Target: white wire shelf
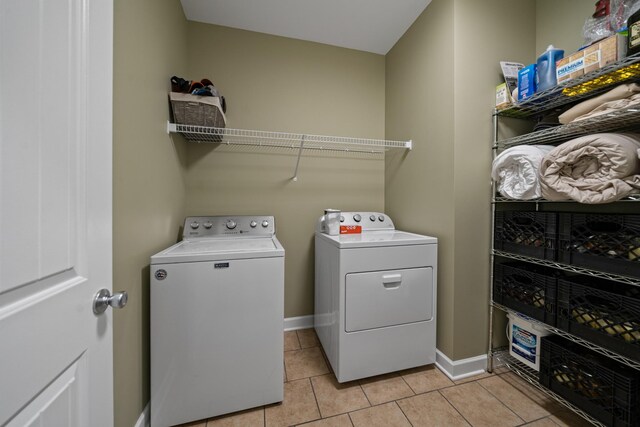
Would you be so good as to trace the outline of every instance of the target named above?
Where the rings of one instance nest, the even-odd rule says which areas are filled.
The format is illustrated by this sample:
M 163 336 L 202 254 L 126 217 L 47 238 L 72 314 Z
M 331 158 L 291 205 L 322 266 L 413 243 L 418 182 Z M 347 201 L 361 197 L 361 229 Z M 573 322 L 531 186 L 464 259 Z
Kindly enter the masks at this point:
M 606 279 L 640 287 L 640 279 L 632 277 L 620 275 L 593 270 L 553 261 L 534 258 L 512 253 L 495 250 L 491 251 L 493 255 L 526 262 L 543 266 L 550 267 L 570 272 Z
M 544 144 L 550 144 L 562 142 L 570 139 L 596 132 L 600 133 L 614 130 L 619 131 L 631 130 L 640 128 L 640 105 L 636 105 L 588 119 L 567 124 L 498 141 L 494 147 L 500 150 L 519 145 Z
M 412 141 L 403 141 L 357 138 L 267 131 L 226 128 L 221 128 L 168 123 L 167 132 L 181 133 L 187 140 L 192 142 L 248 145 L 262 147 L 270 147 L 311 150 L 352 152 L 378 154 L 390 149 L 412 149 Z
M 581 409 L 577 407 L 562 397 L 540 384 L 538 378 L 538 372 L 530 368 L 509 355 L 508 350 L 498 350 L 492 352 L 492 357 L 505 366 L 529 384 L 586 420 L 596 426 L 601 427 L 606 427 L 605 425 Z
M 267 131 L 211 127 L 179 124 L 167 122 L 167 133 L 180 133 L 188 141 L 200 143 L 210 143 L 259 147 L 293 149 L 298 150 L 294 173 L 292 180 L 297 181 L 301 155 L 303 150 L 309 150 L 379 155 L 390 149 L 412 149 L 412 141 L 403 141 L 357 138 Z
M 495 302 L 491 302 L 493 306 L 505 312 L 525 318 L 530 322 L 543 328 L 554 334 L 559 335 L 571 341 L 623 364 L 633 369 L 640 370 L 640 362 L 621 355 L 606 348 L 597 345 L 591 342 L 574 335 L 550 325 L 548 325 L 536 319 L 531 318 L 517 311 Z

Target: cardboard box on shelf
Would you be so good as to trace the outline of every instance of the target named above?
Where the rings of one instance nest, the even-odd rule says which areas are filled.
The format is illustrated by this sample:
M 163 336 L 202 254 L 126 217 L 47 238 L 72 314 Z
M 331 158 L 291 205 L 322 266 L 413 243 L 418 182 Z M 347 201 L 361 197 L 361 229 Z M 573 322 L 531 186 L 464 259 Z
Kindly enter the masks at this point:
M 496 108 L 499 109 L 505 108 L 511 104 L 511 97 L 508 91 L 506 83 L 502 83 L 496 87 Z
M 599 43 L 596 43 L 584 49 L 584 74 L 597 70 L 600 66 L 600 48 Z
M 523 100 L 532 96 L 536 91 L 536 64 L 531 64 L 519 70 L 518 75 L 518 101 Z
M 611 63 L 620 60 L 626 56 L 627 46 L 626 35 L 617 34 L 599 42 L 600 58 L 600 68 Z
M 576 67 L 570 71 L 570 80 L 582 76 L 584 73 L 584 51 L 580 51 L 573 54 L 569 56 L 569 63 L 580 64 Z
M 556 74 L 558 83 L 566 81 L 580 76 L 603 67 L 613 62 L 623 59 L 626 55 L 627 45 L 626 36 L 621 34 L 616 34 L 593 44 L 586 48 L 556 62 Z

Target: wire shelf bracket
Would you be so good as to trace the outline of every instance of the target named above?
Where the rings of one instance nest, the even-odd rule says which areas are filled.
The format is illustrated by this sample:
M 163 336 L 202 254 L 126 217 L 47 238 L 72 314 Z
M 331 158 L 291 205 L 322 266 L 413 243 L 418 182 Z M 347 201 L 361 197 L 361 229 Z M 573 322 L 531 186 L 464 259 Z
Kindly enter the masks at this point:
M 181 133 L 186 140 L 191 142 L 264 147 L 294 149 L 298 150 L 294 175 L 291 180 L 297 181 L 301 154 L 303 150 L 355 153 L 379 155 L 390 149 L 398 149 L 413 150 L 413 140 L 403 141 L 344 137 L 280 132 L 211 127 L 179 124 L 167 122 L 167 133 Z

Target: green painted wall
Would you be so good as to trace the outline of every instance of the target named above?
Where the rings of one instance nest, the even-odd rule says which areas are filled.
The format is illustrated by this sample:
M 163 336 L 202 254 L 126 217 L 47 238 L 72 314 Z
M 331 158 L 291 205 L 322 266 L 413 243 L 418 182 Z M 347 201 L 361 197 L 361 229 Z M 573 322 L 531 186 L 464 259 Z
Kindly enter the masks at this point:
M 237 128 L 384 139 L 385 98 L 384 57 L 375 54 L 212 25 L 190 22 L 188 63 L 191 79 L 210 78 L 227 99 L 227 127 Z M 297 182 L 292 181 L 297 150 L 187 144 L 188 158 L 186 181 L 186 213 L 191 215 L 258 214 L 275 215 L 278 238 L 285 248 L 285 317 L 308 315 L 314 312 L 314 263 L 313 242 L 316 223 L 325 208 L 382 211 L 384 207 L 384 156 L 303 152 Z
M 386 135 L 388 139 L 412 138 L 416 147 L 409 155 L 387 154 L 385 189 L 386 210 L 400 227 L 412 231 L 439 237 L 438 316 L 438 348 L 454 361 L 486 352 L 488 323 L 490 223 L 490 174 L 492 127 L 491 111 L 495 98 L 495 87 L 500 81 L 499 60 L 522 61 L 533 55 L 535 43 L 535 21 L 508 23 L 499 11 L 508 9 L 512 16 L 534 16 L 536 3 L 532 0 L 514 3 L 506 0 L 479 2 L 468 0 L 434 0 L 386 57 Z
M 143 1 L 116 0 L 114 14 L 114 46 L 113 177 L 113 264 L 114 290 L 126 290 L 130 297 L 125 309 L 114 311 L 114 375 L 115 425 L 119 427 L 133 427 L 149 400 L 149 256 L 177 241 L 178 228 L 184 220 L 186 147 L 185 143 L 166 134 L 166 122 L 169 118 L 167 96 L 170 76 L 186 73 L 187 27 L 179 0 Z

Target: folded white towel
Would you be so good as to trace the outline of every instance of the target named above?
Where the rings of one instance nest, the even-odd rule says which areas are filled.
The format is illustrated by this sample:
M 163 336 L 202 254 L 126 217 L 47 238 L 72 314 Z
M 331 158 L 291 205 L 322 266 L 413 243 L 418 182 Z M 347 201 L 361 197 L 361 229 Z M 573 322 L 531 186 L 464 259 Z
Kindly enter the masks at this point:
M 510 148 L 502 152 L 494 159 L 492 167 L 492 177 L 497 184 L 498 190 L 503 196 L 514 199 L 521 200 L 528 200 L 542 197 L 539 181 L 539 170 L 543 157 L 553 149 L 553 146 L 541 145 L 523 145 Z

